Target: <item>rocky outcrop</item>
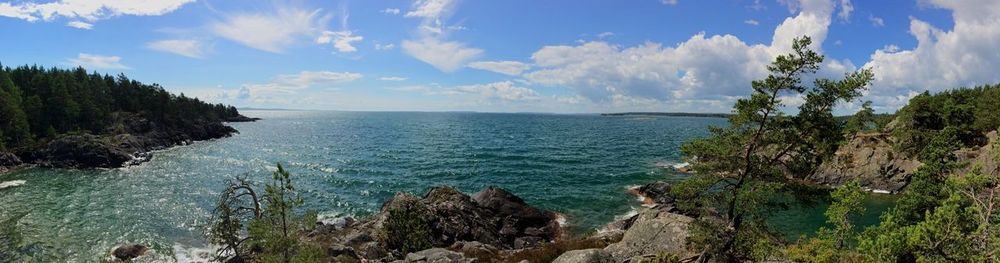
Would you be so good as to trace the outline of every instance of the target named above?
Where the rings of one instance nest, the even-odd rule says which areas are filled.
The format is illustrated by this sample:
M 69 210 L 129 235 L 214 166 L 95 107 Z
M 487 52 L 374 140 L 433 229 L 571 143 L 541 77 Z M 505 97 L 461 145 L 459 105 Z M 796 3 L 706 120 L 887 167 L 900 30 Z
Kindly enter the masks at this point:
M 48 167 L 69 168 L 114 168 L 126 166 L 148 160 L 153 151 L 177 145 L 184 145 L 196 141 L 227 137 L 238 131 L 217 121 L 197 120 L 182 121 L 170 127 L 144 118 L 140 115 L 119 113 L 113 117 L 115 125 L 109 125 L 101 135 L 86 134 L 67 134 L 61 135 L 33 149 L 22 149 L 18 156 L 26 162 Z M 0 167 L 4 166 L 2 160 L 4 156 L 0 153 Z
M 909 177 L 923 164 L 917 160 L 895 152 L 891 135 L 887 133 L 869 133 L 855 135 L 844 145 L 839 148 L 832 159 L 821 164 L 817 171 L 806 179 L 819 184 L 835 186 L 842 185 L 854 179 L 859 180 L 862 186 L 873 191 L 891 193 L 897 193 L 904 189 L 909 182 Z M 954 152 L 959 162 L 967 165 L 953 172 L 957 174 L 964 174 L 978 167 L 984 173 L 1000 177 L 1000 164 L 994 156 L 998 153 L 993 149 L 998 139 L 997 131 L 986 135 L 986 143 L 982 146 L 972 147 L 960 149 Z
M 370 260 L 398 258 L 402 255 L 388 247 L 381 232 L 388 219 L 390 210 L 403 208 L 421 211 L 421 220 L 426 223 L 430 230 L 430 242 L 435 247 L 450 247 L 456 250 L 479 255 L 496 254 L 498 250 L 509 250 L 535 247 L 542 243 L 554 240 L 561 234 L 555 213 L 529 206 L 520 198 L 502 189 L 493 187 L 487 188 L 472 196 L 467 195 L 453 188 L 447 187 L 435 187 L 421 198 L 408 193 L 398 193 L 383 205 L 380 212 L 368 218 L 347 224 L 342 227 L 322 226 L 310 234 L 310 238 L 324 244 L 329 244 L 328 254 L 334 257 L 347 255 Z
M 619 242 L 610 245 L 603 250 L 611 254 L 615 262 L 631 261 L 638 262 L 641 257 L 663 253 L 670 253 L 683 258 L 693 257 L 697 254 L 686 250 L 686 240 L 688 236 L 688 226 L 694 219 L 684 215 L 668 212 L 653 208 L 643 208 L 635 217 L 633 222 Z
M 585 249 L 581 250 L 575 250 L 564 253 L 554 260 L 552 263 L 617 263 L 609 252 L 603 249 Z
M 0 151 L 0 172 L 5 172 L 7 169 L 21 165 L 23 163 L 21 159 L 16 155 L 10 152 Z
M 392 261 L 395 263 L 467 263 L 476 262 L 476 259 L 469 259 L 460 253 L 441 248 L 432 248 L 425 250 L 407 254 L 403 260 Z
M 816 183 L 834 186 L 842 185 L 854 179 L 859 180 L 862 186 L 875 191 L 898 192 L 908 184 L 909 178 L 923 163 L 896 152 L 893 147 L 894 143 L 891 135 L 887 133 L 867 133 L 854 135 L 846 144 L 839 147 L 832 159 L 821 164 L 816 172 L 806 178 L 806 179 Z

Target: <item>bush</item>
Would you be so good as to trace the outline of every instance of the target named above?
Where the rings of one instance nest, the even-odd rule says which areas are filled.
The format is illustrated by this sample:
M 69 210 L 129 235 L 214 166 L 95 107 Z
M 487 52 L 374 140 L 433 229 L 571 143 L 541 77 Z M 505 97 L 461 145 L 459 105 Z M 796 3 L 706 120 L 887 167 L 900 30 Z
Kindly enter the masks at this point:
M 399 250 L 404 255 L 408 253 L 424 250 L 432 247 L 431 236 L 431 230 L 429 224 L 425 219 L 426 212 L 424 208 L 416 203 L 409 203 L 399 206 L 390 208 L 380 234 L 384 244 L 391 249 Z

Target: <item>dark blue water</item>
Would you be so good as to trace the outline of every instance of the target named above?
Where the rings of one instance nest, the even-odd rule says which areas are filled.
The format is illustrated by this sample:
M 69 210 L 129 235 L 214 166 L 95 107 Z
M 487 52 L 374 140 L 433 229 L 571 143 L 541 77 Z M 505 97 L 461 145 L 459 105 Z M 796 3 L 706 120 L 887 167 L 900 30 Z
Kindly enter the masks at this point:
M 432 186 L 451 185 L 470 194 L 490 185 L 507 188 L 533 205 L 564 213 L 575 233 L 589 232 L 640 205 L 625 191 L 627 187 L 659 180 L 679 180 L 682 176 L 656 166 L 656 162 L 680 162 L 679 145 L 693 138 L 706 136 L 708 125 L 726 125 L 726 119 L 677 117 L 605 117 L 594 115 L 501 114 L 469 113 L 393 113 L 252 111 L 244 114 L 265 119 L 255 123 L 231 123 L 241 133 L 237 136 L 157 152 L 150 162 L 124 169 L 79 171 L 73 170 L 31 169 L 0 176 L 0 181 L 25 180 L 26 185 L 0 190 L 0 211 L 5 214 L 28 213 L 19 226 L 26 240 L 35 243 L 42 258 L 61 261 L 93 261 L 103 256 L 118 243 L 135 242 L 151 245 L 155 254 L 150 261 L 185 261 L 206 251 L 201 233 L 226 178 L 245 173 L 260 184 L 269 178 L 275 163 L 282 163 L 292 174 L 298 189 L 302 191 L 308 208 L 315 209 L 327 217 L 362 216 L 372 213 L 398 190 L 421 194 Z M 798 233 L 812 232 L 823 223 L 822 206 L 784 215 L 778 221 L 779 227 Z

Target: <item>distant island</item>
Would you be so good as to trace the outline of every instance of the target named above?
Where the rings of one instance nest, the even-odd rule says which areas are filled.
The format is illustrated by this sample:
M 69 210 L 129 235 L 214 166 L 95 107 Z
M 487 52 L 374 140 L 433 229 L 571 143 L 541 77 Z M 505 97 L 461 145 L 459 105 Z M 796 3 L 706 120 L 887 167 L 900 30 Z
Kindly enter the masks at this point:
M 0 70 L 0 171 L 23 165 L 65 168 L 115 168 L 148 160 L 150 151 L 198 141 L 226 137 L 238 132 L 222 122 L 244 122 L 258 120 L 243 115 L 233 106 L 206 103 L 198 99 L 169 93 L 157 84 L 144 84 L 122 75 L 116 77 L 87 72 L 82 68 L 71 69 L 45 68 L 34 66 L 21 66 L 16 68 L 4 67 Z
M 699 113 L 677 112 L 623 112 L 619 113 L 602 113 L 601 116 L 659 116 L 682 117 L 697 117 L 720 118 L 729 118 L 733 114 L 725 113 Z

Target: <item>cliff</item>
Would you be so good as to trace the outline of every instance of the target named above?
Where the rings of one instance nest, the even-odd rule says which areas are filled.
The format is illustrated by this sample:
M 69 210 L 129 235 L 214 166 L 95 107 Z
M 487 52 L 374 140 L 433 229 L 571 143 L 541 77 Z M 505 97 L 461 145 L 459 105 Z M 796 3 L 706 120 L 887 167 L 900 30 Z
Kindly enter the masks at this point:
M 844 184 L 857 178 L 865 188 L 879 192 L 897 193 L 905 188 L 914 172 L 923 164 L 914 158 L 906 156 L 895 151 L 893 147 L 894 143 L 892 136 L 887 133 L 865 133 L 856 135 L 838 149 L 833 158 L 824 162 L 813 174 L 806 178 L 810 181 L 826 185 L 836 186 Z M 998 137 L 995 131 L 987 135 L 988 143 L 983 146 L 964 148 L 954 151 L 960 163 L 966 164 L 963 168 L 956 170 L 954 174 L 965 174 L 980 164 L 984 173 L 1000 176 L 997 160 L 993 156 L 993 147 L 996 143 Z

